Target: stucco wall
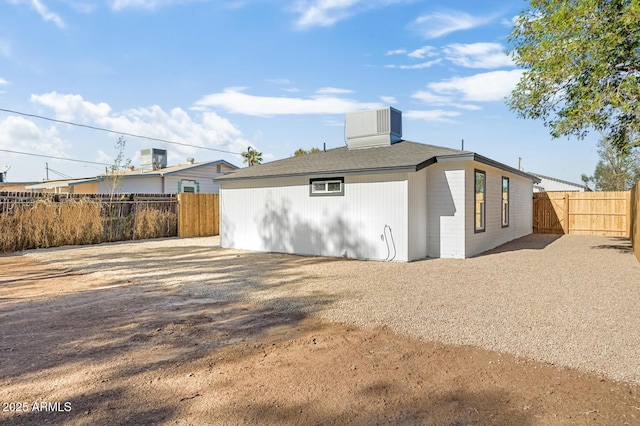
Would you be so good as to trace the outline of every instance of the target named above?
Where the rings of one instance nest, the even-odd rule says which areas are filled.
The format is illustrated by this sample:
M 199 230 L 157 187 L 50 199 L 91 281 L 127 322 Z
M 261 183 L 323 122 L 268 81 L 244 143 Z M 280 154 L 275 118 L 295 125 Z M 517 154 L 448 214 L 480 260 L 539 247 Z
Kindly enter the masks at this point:
M 251 250 L 346 257 L 351 258 L 408 261 L 408 194 L 407 173 L 358 176 L 345 176 L 344 196 L 309 196 L 309 178 L 268 179 L 260 181 L 222 182 L 220 202 L 221 216 L 221 246 Z

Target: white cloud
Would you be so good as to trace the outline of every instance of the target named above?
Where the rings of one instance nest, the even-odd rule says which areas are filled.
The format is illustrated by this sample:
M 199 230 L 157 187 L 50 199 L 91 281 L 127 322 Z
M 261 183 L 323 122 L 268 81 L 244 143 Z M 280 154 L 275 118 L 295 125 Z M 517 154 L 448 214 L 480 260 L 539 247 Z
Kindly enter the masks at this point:
M 195 103 L 194 109 L 205 109 L 209 107 L 218 107 L 223 108 L 229 112 L 254 116 L 294 115 L 317 114 L 340 114 L 368 109 L 378 108 L 383 105 L 377 103 L 362 103 L 354 100 L 333 96 L 320 95 L 310 98 L 297 98 L 279 97 L 257 96 L 244 93 L 240 88 L 227 88 L 223 92 L 207 95 Z
M 363 11 L 375 8 L 384 7 L 396 3 L 406 2 L 408 0 L 295 0 L 292 10 L 300 16 L 295 22 L 295 26 L 300 29 L 306 29 L 314 27 L 324 27 L 331 26 L 340 21 L 348 18 Z
M 425 103 L 430 105 L 441 106 L 446 106 L 453 107 L 466 110 L 478 110 L 483 109 L 477 105 L 471 104 L 464 104 L 456 102 L 455 98 L 451 96 L 440 95 L 427 91 L 419 91 L 412 94 L 411 97 L 419 100 Z
M 468 77 L 456 77 L 439 82 L 427 84 L 427 87 L 438 94 L 459 97 L 464 101 L 473 101 L 486 102 L 503 100 L 514 89 L 524 71 L 520 69 L 508 71 L 495 71 L 473 75 Z
M 437 12 L 425 15 L 417 18 L 410 26 L 428 39 L 437 38 L 456 31 L 472 29 L 486 24 L 494 19 L 493 17 L 475 17 L 463 12 Z
M 437 52 L 436 54 L 435 49 L 433 46 L 423 46 L 423 47 L 415 50 L 409 53 L 408 54 L 409 57 L 418 59 L 422 59 L 426 57 L 430 57 L 437 56 Z
M 384 103 L 389 104 L 389 105 L 398 103 L 397 99 L 395 97 L 391 96 L 381 96 L 380 98 Z
M 0 147 L 10 150 L 24 152 L 30 152 L 59 157 L 68 157 L 66 151 L 70 146 L 59 137 L 56 127 L 40 128 L 32 121 L 23 117 L 13 115 L 6 118 L 0 122 Z
M 348 94 L 353 93 L 353 91 L 348 89 L 344 89 L 331 87 L 324 87 L 326 88 L 321 88 L 317 90 L 316 91 L 317 94 L 322 95 L 333 95 Z
M 79 95 L 73 95 L 69 94 L 65 95 L 54 92 L 41 95 L 31 94 L 31 101 L 42 105 L 52 109 L 55 113 L 56 118 L 60 120 L 69 121 L 80 118 L 85 120 L 89 119 L 93 119 L 107 115 L 111 110 L 110 106 L 105 103 L 96 104 L 86 101 Z
M 396 50 L 391 50 L 386 52 L 387 57 L 388 56 L 393 55 L 400 55 L 408 53 L 406 49 L 394 49 Z
M 0 86 L 7 85 L 9 84 L 8 81 L 2 78 L 0 78 Z
M 99 149 L 98 151 L 97 149 L 97 155 L 94 161 L 96 162 L 108 164 L 113 164 L 114 160 L 113 156 L 108 154 L 103 151 Z
M 425 69 L 442 62 L 442 59 L 436 59 L 434 60 L 425 62 L 417 64 L 409 65 L 397 65 L 393 64 L 384 66 L 387 68 L 394 69 Z
M 278 78 L 274 79 L 267 79 L 266 81 L 273 84 L 280 85 L 287 85 L 291 84 L 291 81 L 287 79 L 283 78 Z
M 437 109 L 439 110 L 411 110 L 403 113 L 403 117 L 410 119 L 417 119 L 426 121 L 431 122 L 454 122 L 451 118 L 461 115 L 461 113 L 457 111 L 448 111 Z
M 58 15 L 54 13 L 49 11 L 45 5 L 39 0 L 30 0 L 31 5 L 42 18 L 46 22 L 53 22 L 58 28 L 65 29 L 66 25 L 63 19 Z
M 469 68 L 484 68 L 488 69 L 515 66 L 510 57 L 504 53 L 504 47 L 498 43 L 481 43 L 463 44 L 450 44 L 443 49 L 446 58 L 457 65 Z
M 163 6 L 174 4 L 179 2 L 179 0 L 111 0 L 110 5 L 112 9 L 116 11 L 120 11 L 126 9 L 138 9 L 153 10 Z
M 201 112 L 194 117 L 180 107 L 165 111 L 157 105 L 118 112 L 114 112 L 107 103 L 93 103 L 85 100 L 79 95 L 53 93 L 31 96 L 32 101 L 51 109 L 58 119 L 71 122 L 82 122 L 86 124 L 107 129 L 119 133 L 127 133 L 176 142 L 234 152 L 240 152 L 250 144 L 243 136 L 241 131 L 228 120 L 212 112 Z M 200 155 L 203 151 L 193 147 L 170 144 L 170 156 L 179 160 L 195 154 Z

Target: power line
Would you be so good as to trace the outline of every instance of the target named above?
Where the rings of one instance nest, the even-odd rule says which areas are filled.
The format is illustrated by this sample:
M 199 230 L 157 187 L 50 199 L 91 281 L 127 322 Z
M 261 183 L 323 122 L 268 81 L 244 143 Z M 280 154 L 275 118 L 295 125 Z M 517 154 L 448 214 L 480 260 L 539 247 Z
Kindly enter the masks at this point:
M 4 149 L 0 148 L 0 151 L 5 152 L 17 154 L 33 156 L 38 157 L 55 159 L 60 160 L 91 164 L 108 166 L 111 164 L 90 161 L 74 159 L 71 158 L 59 157 L 48 155 L 31 153 L 11 150 Z
M 53 122 L 91 129 L 116 134 L 129 136 L 148 140 L 161 142 L 169 144 L 184 146 L 213 151 L 239 155 L 243 153 L 230 151 L 214 148 L 206 147 L 190 144 L 151 137 L 129 133 L 116 131 L 104 128 L 61 120 L 54 119 L 38 115 L 25 113 L 8 109 L 0 108 L 0 111 L 35 118 L 46 120 Z

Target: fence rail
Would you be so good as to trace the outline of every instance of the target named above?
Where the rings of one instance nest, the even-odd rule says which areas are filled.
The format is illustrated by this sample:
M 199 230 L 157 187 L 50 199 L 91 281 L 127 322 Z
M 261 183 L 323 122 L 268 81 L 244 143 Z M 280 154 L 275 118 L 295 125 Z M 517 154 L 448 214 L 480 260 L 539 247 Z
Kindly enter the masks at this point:
M 619 191 L 617 192 L 546 192 L 534 193 L 533 210 L 533 225 L 535 233 L 587 235 L 598 235 L 628 237 L 630 220 L 630 191 Z

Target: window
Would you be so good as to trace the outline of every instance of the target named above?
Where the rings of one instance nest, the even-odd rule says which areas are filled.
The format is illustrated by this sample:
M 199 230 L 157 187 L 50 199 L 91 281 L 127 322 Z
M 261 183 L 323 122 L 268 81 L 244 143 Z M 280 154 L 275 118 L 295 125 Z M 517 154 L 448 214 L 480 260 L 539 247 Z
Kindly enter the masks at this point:
M 509 227 L 509 178 L 505 177 L 502 177 L 502 210 L 501 208 L 502 214 L 502 227 Z
M 332 178 L 314 179 L 310 179 L 310 196 L 340 196 L 344 195 L 344 178 L 340 177 L 341 178 Z
M 193 180 L 182 180 L 178 182 L 178 192 L 181 193 L 199 193 L 199 183 Z
M 219 164 L 217 165 L 216 166 L 216 173 L 220 174 L 222 173 L 222 169 L 220 164 Z
M 486 207 L 485 203 L 486 195 L 486 173 L 483 171 L 475 170 L 475 206 L 474 211 L 475 215 L 475 232 L 481 232 L 485 231 L 485 217 Z

